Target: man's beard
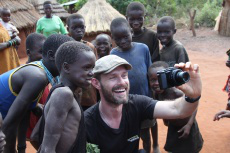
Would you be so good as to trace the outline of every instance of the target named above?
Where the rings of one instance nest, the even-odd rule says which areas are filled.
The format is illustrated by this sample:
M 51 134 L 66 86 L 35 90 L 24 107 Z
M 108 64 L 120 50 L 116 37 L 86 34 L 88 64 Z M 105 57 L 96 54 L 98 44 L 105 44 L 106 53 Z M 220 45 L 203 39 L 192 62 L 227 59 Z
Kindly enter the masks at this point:
M 126 98 L 124 99 L 123 97 L 122 99 L 118 98 L 115 97 L 112 92 L 115 90 L 125 86 L 120 86 L 113 87 L 111 92 L 110 92 L 104 88 L 104 87 L 101 83 L 101 90 L 104 97 L 107 102 L 113 104 L 118 105 L 128 103 L 129 87 L 129 85 L 128 85 L 124 87 L 126 88 L 127 88 L 125 92 L 127 92 L 126 94 Z

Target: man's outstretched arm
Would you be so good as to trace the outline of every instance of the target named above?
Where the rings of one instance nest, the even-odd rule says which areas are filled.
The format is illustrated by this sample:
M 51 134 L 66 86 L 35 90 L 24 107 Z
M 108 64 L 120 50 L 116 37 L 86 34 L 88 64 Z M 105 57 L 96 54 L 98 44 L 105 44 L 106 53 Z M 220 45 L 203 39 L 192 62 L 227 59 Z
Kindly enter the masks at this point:
M 62 87 L 54 90 L 48 102 L 46 103 L 49 103 L 49 109 L 46 115 L 45 116 L 45 126 L 44 135 L 41 147 L 41 152 L 44 153 L 52 153 L 56 152 L 55 150 L 61 136 L 62 131 L 69 111 L 72 107 L 73 105 L 73 99 L 74 99 L 72 91 L 69 88 L 69 91 L 66 87 Z M 46 107 L 45 110 L 43 111 L 46 111 Z
M 187 64 L 182 63 L 174 65 L 176 66 L 174 67 L 180 68 L 184 71 L 187 71 L 190 75 L 190 80 L 189 82 L 178 87 L 177 88 L 184 92 L 185 96 L 179 98 L 173 101 L 163 101 L 156 103 L 153 116 L 156 118 L 168 119 L 172 119 L 183 118 L 190 116 L 196 109 L 198 105 L 198 100 L 194 102 L 187 102 L 184 97 L 186 96 L 190 98 L 195 99 L 201 95 L 202 88 L 202 84 L 199 72 L 199 67 L 196 63 L 193 67 L 190 62 L 185 63 Z

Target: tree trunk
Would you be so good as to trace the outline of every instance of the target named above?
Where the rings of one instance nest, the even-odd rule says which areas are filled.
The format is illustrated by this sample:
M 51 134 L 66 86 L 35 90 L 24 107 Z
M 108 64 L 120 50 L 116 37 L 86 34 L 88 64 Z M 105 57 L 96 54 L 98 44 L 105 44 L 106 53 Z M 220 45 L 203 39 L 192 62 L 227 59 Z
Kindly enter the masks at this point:
M 195 16 L 196 14 L 196 10 L 193 11 L 193 15 L 191 12 L 191 8 L 188 12 L 189 12 L 190 20 L 190 28 L 192 31 L 194 37 L 196 37 L 195 27 L 194 22 Z
M 225 4 L 224 2 L 225 5 L 223 7 L 221 17 L 220 19 L 219 30 L 218 30 L 220 35 L 226 36 L 230 36 L 230 0 L 225 0 Z

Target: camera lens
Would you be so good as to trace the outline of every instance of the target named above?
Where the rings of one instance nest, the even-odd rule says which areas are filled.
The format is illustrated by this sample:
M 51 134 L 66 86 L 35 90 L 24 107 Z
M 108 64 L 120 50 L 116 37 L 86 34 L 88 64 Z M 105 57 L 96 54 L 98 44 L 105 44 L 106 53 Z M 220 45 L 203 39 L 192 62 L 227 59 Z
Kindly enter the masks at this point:
M 184 72 L 180 71 L 182 72 L 178 72 L 175 79 L 176 79 L 178 85 L 184 84 L 185 83 L 189 81 L 190 77 L 189 73 L 188 72 Z

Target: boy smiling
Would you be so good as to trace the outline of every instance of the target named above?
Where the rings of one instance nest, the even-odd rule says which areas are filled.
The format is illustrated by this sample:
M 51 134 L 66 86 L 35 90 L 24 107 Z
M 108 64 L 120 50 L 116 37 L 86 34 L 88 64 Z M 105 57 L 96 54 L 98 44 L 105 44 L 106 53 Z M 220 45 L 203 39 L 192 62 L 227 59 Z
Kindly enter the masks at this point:
M 82 43 L 90 47 L 93 51 L 97 60 L 97 51 L 95 47 L 90 42 L 83 40 L 83 38 L 85 34 L 85 30 L 86 26 L 85 25 L 85 21 L 83 16 L 79 14 L 72 14 L 72 15 L 68 17 L 67 22 L 67 26 L 68 24 L 67 30 L 69 31 L 69 35 L 77 41 Z M 97 93 L 95 88 L 94 87 L 90 87 L 87 89 L 83 89 L 81 101 L 81 105 L 83 108 L 83 110 L 85 110 L 97 102 Z
M 130 93 L 132 94 L 136 94 L 150 96 L 150 90 L 148 84 L 147 73 L 148 67 L 152 64 L 151 60 L 148 47 L 144 44 L 140 43 L 132 42 L 131 30 L 127 21 L 123 18 L 117 18 L 112 21 L 110 28 L 112 33 L 112 37 L 115 41 L 115 42 L 118 47 L 115 48 L 111 50 L 111 54 L 113 54 L 125 59 L 127 61 L 132 65 L 133 69 L 129 71 L 130 89 Z
M 126 10 L 126 18 L 129 23 L 129 24 L 133 31 L 132 37 L 132 41 L 146 44 L 149 48 L 150 53 L 152 62 L 157 61 L 160 59 L 159 52 L 159 42 L 158 40 L 155 32 L 143 26 L 145 18 L 145 8 L 143 4 L 139 2 L 131 2 L 128 6 Z
M 45 152 L 49 153 L 53 152 L 62 153 L 81 153 L 85 152 L 86 147 L 86 143 L 83 112 L 80 105 L 78 96 L 73 94 L 80 88 L 88 88 L 91 84 L 91 80 L 93 76 L 92 70 L 95 64 L 95 56 L 92 50 L 87 46 L 79 42 L 71 41 L 72 42 L 65 43 L 59 48 L 55 56 L 57 68 L 60 73 L 60 79 L 61 85 L 57 86 L 51 90 L 47 103 L 44 109 L 45 125 L 44 135 L 41 147 L 41 152 Z
M 183 45 L 178 41 L 173 39 L 174 34 L 176 33 L 175 24 L 175 23 L 172 17 L 168 16 L 164 16 L 158 21 L 157 26 L 157 35 L 163 47 L 160 51 L 160 60 L 168 63 L 170 67 L 173 67 L 176 63 L 180 63 L 181 62 L 185 63 L 189 61 L 188 55 Z

